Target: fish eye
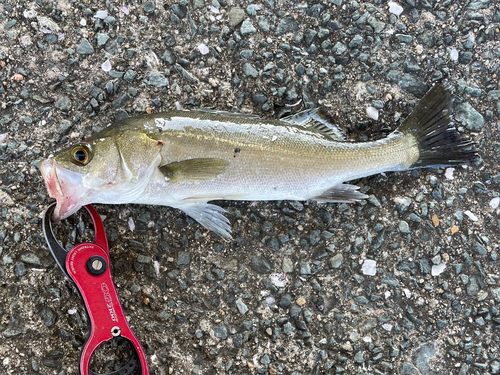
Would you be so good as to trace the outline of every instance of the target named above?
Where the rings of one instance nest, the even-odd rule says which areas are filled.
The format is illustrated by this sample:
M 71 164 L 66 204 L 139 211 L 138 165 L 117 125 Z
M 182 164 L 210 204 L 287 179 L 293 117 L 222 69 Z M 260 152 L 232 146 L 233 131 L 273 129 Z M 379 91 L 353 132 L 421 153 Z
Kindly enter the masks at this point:
M 92 155 L 90 147 L 86 145 L 76 145 L 71 151 L 72 161 L 74 164 L 83 166 L 88 164 L 92 158 Z

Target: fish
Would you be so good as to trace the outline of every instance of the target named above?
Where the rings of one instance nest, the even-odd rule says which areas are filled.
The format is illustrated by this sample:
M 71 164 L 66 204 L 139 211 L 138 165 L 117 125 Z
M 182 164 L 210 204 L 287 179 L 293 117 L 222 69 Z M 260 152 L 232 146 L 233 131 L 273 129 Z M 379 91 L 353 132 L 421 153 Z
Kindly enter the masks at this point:
M 222 200 L 259 201 L 286 200 L 329 202 L 355 202 L 368 197 L 349 181 L 380 173 L 411 170 L 417 168 L 469 165 L 479 157 L 472 141 L 458 132 L 452 122 L 452 92 L 440 85 L 431 88 L 401 125 L 386 137 L 374 141 L 360 142 L 348 141 L 340 128 L 334 125 L 321 109 L 309 109 L 281 119 L 264 119 L 257 116 L 205 110 L 173 111 L 128 118 L 113 124 L 79 143 L 66 148 L 40 162 L 39 167 L 50 197 L 57 200 L 52 219 L 57 222 L 71 215 L 84 205 L 95 203 L 110 204 L 140 204 L 169 206 L 181 210 L 206 228 L 227 239 L 231 239 L 231 227 L 224 208 L 209 202 Z

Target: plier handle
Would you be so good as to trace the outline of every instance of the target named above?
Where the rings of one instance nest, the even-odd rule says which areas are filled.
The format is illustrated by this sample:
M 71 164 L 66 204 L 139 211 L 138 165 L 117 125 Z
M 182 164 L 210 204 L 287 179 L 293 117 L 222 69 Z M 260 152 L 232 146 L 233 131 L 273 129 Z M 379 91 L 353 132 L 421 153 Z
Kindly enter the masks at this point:
M 93 243 L 82 243 L 74 246 L 68 253 L 59 243 L 55 237 L 52 227 L 51 217 L 55 207 L 55 203 L 48 207 L 43 216 L 43 231 L 49 248 L 55 260 L 68 279 L 76 285 L 84 302 L 91 326 L 89 334 L 81 352 L 79 364 L 79 375 L 98 375 L 90 370 L 90 361 L 97 348 L 102 344 L 115 338 L 121 338 L 128 341 L 133 348 L 131 358 L 122 368 L 104 375 L 128 375 L 137 370 L 140 375 L 148 375 L 146 356 L 138 340 L 131 330 L 126 319 L 111 276 L 108 245 L 102 220 L 96 210 L 90 205 L 84 206 L 92 219 L 95 231 L 95 238 Z

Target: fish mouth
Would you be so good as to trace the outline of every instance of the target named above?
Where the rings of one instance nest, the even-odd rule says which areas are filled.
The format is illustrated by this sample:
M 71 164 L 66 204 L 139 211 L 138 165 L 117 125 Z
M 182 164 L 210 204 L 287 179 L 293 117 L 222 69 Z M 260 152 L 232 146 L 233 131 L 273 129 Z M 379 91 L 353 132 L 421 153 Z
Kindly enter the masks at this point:
M 58 221 L 63 220 L 77 211 L 86 203 L 85 199 L 88 194 L 88 189 L 84 188 L 83 183 L 83 174 L 69 170 L 60 166 L 53 159 L 47 159 L 40 163 L 39 168 L 44 179 L 49 196 L 56 199 L 57 203 L 52 215 L 52 221 Z

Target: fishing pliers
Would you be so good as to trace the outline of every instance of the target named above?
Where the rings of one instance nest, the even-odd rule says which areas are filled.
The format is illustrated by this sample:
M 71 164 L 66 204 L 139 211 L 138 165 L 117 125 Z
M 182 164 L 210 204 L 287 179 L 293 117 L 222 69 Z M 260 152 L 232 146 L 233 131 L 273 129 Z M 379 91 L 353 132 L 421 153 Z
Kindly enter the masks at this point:
M 126 319 L 111 276 L 108 245 L 102 220 L 96 210 L 90 205 L 84 206 L 92 219 L 95 231 L 95 238 L 93 243 L 81 243 L 75 246 L 68 252 L 58 243 L 53 232 L 51 217 L 55 207 L 55 203 L 48 207 L 43 216 L 43 231 L 49 248 L 55 260 L 68 279 L 75 284 L 84 302 L 91 326 L 80 355 L 79 370 L 79 375 L 98 375 L 90 370 L 90 360 L 99 346 L 110 340 L 118 339 L 122 342 L 129 342 L 133 348 L 131 357 L 124 366 L 104 375 L 128 375 L 135 371 L 142 375 L 148 375 L 146 356 L 138 340 L 131 330 Z

